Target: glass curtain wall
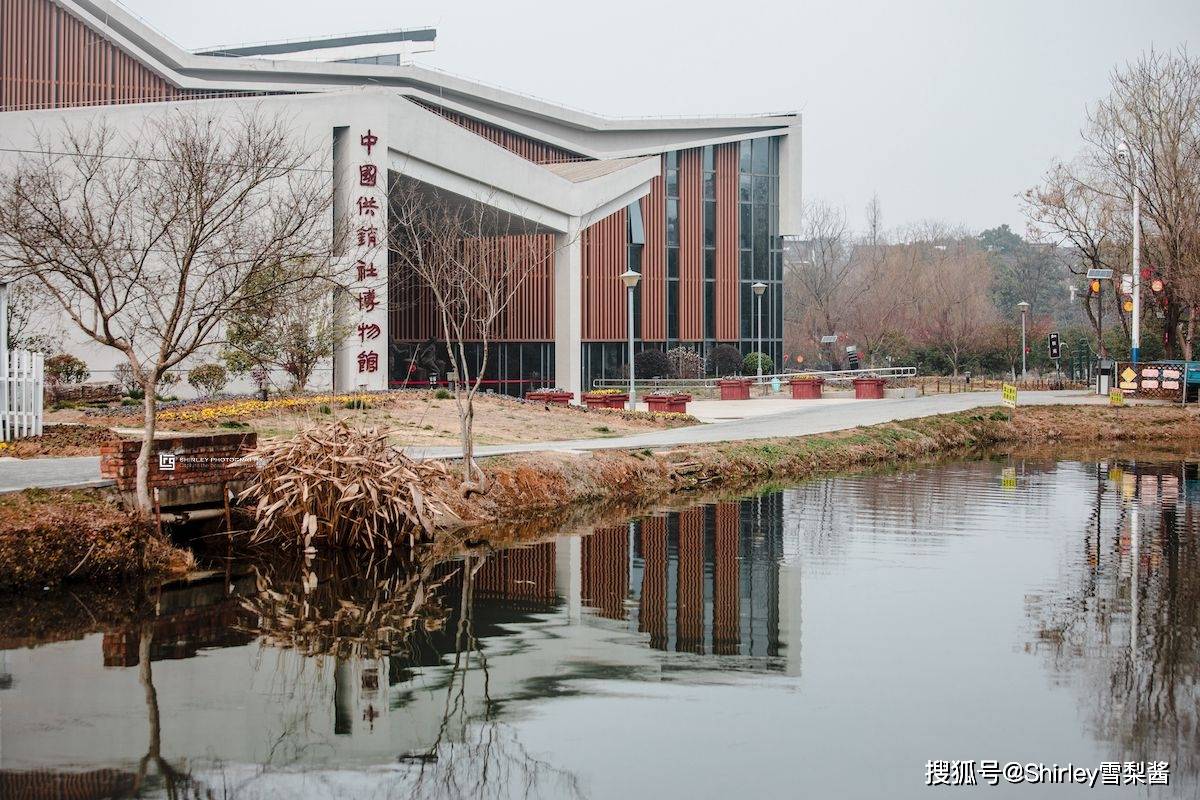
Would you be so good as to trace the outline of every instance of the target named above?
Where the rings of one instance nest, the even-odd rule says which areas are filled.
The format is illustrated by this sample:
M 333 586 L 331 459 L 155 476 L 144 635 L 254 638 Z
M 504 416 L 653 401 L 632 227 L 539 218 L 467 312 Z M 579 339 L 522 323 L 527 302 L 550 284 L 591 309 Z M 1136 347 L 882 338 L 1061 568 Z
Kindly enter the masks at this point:
M 783 277 L 782 238 L 779 234 L 779 192 L 778 143 L 776 138 L 762 138 L 741 142 L 739 156 L 739 257 L 741 336 L 742 353 L 752 352 L 756 346 L 758 323 L 758 308 L 751 286 L 760 281 L 767 285 L 762 301 L 762 347 L 779 368 L 782 353 L 783 309 Z

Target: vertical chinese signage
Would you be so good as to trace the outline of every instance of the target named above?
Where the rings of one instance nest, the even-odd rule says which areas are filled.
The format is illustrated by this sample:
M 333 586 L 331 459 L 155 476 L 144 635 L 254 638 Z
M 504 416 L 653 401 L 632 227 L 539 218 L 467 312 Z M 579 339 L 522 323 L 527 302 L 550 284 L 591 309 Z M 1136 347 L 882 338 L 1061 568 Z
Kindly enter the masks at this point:
M 351 245 L 354 261 L 351 278 L 351 329 L 348 344 L 352 357 L 343 361 L 343 368 L 351 372 L 350 386 L 379 390 L 387 388 L 387 293 L 387 175 L 383 157 L 386 152 L 377 133 L 369 127 L 353 133 L 350 144 L 353 152 L 344 176 L 351 184 L 347 211 L 350 217 Z

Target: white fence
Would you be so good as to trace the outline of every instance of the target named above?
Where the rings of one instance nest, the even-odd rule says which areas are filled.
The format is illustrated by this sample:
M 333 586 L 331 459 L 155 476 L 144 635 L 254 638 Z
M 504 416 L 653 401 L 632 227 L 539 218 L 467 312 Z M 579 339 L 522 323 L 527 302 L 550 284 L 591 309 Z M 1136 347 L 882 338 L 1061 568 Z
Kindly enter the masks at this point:
M 0 441 L 10 441 L 17 438 L 41 435 L 43 423 L 43 397 L 44 357 L 42 353 L 19 350 L 11 350 L 6 352 L 0 351 Z

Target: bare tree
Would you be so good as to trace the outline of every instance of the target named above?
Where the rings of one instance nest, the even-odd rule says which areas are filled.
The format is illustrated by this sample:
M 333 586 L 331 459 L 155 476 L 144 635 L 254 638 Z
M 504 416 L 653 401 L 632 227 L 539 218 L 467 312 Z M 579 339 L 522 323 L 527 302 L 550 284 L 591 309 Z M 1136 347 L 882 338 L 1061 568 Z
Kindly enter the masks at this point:
M 1162 311 L 1168 353 L 1182 352 L 1183 358 L 1190 358 L 1196 335 L 1196 315 L 1200 302 L 1200 62 L 1184 50 L 1167 54 L 1152 50 L 1112 73 L 1112 90 L 1091 112 L 1083 134 L 1084 152 L 1073 164 L 1053 166 L 1041 186 L 1024 195 L 1032 228 L 1072 244 L 1080 252 L 1081 267 L 1095 266 L 1113 269 L 1117 277 L 1130 271 L 1133 233 L 1130 209 L 1136 192 L 1141 204 L 1142 264 L 1153 267 L 1165 282 Z M 1117 315 L 1127 330 L 1128 321 L 1118 308 Z M 1096 325 L 1098 319 L 1089 306 L 1088 313 Z
M 861 348 L 869 365 L 874 365 L 879 354 L 889 342 L 898 342 L 911 331 L 915 300 L 912 291 L 917 282 L 921 265 L 918 249 L 907 245 L 890 243 L 882 228 L 882 214 L 878 196 L 873 196 L 866 209 L 867 225 L 865 232 L 853 250 L 852 263 L 844 305 L 845 328 Z
M 982 344 L 996 314 L 990 298 L 990 267 L 982 252 L 968 241 L 949 242 L 944 241 L 927 245 L 926 262 L 920 285 L 917 316 L 921 338 L 929 348 L 942 354 L 950 364 L 954 376 L 958 375 L 965 357 Z
M 789 310 L 794 322 L 802 320 L 802 327 L 811 339 L 818 339 L 822 336 L 837 333 L 841 322 L 846 286 L 851 272 L 853 245 L 844 212 L 823 202 L 815 201 L 807 206 L 796 258 L 789 260 L 787 277 L 793 295 Z
M 395 262 L 394 269 L 412 272 L 431 295 L 434 312 L 451 369 L 457 374 L 453 384 L 463 450 L 462 475 L 465 493 L 487 490 L 486 477 L 474 460 L 474 400 L 479 391 L 489 362 L 491 341 L 502 335 L 510 306 L 527 280 L 552 260 L 555 250 L 552 236 L 539 233 L 510 215 L 489 206 L 485 198 L 468 200 L 407 178 L 400 178 L 393 188 L 390 205 L 391 221 L 389 239 Z
M 123 354 L 145 395 L 143 440 L 137 463 L 137 502 L 144 511 L 153 507 L 148 478 L 155 430 L 156 388 L 164 374 L 189 356 L 221 341 L 223 321 L 237 310 L 254 306 L 326 276 L 333 242 L 331 175 L 294 141 L 284 120 L 251 112 L 231 118 L 174 109 L 154 118 L 142 129 L 123 136 L 103 122 L 64 129 L 57 148 L 39 133 L 37 150 L 3 175 L 0 191 L 0 267 L 8 277 L 29 278 L 88 337 Z M 259 280 L 264 273 L 284 267 L 286 281 Z

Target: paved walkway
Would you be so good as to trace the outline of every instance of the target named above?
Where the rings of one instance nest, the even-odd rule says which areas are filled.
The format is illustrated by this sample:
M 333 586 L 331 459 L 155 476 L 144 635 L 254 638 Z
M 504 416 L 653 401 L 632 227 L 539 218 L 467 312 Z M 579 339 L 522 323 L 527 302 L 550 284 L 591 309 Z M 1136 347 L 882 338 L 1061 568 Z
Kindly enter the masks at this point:
M 967 393 L 934 395 L 909 399 L 889 399 L 869 401 L 791 401 L 787 409 L 776 413 L 702 425 L 655 431 L 631 436 L 541 443 L 484 446 L 476 448 L 476 456 L 543 451 L 583 451 L 626 448 L 631 449 L 796 436 L 824 433 L 856 427 L 968 410 L 974 408 L 1000 405 L 1000 392 L 971 392 Z M 1022 392 L 1019 401 L 1024 405 L 1078 404 L 1106 404 L 1108 399 L 1086 391 L 1060 391 L 1056 392 Z M 408 448 L 409 455 L 420 458 L 461 457 L 461 447 Z
M 952 395 L 934 395 L 910 399 L 889 399 L 873 401 L 819 401 L 763 400 L 755 410 L 769 408 L 774 412 L 700 425 L 656 431 L 632 436 L 525 444 L 477 447 L 477 455 L 496 455 L 521 452 L 552 451 L 561 452 L 624 448 L 667 447 L 680 445 L 807 435 L 887 422 L 961 411 L 1000 404 L 999 392 L 972 392 Z M 20 459 L 0 459 L 0 493 L 31 487 L 75 487 L 111 485 L 111 481 L 99 479 L 99 457 Z M 1068 404 L 1104 404 L 1108 399 L 1082 390 L 1054 392 L 1022 392 L 1020 402 L 1024 405 Z M 408 448 L 408 454 L 418 458 L 460 457 L 462 449 L 454 447 Z
M 83 457 L 43 458 L 22 460 L 9 458 L 0 459 L 0 493 L 9 492 L 32 487 L 48 488 L 59 487 L 79 488 L 112 485 L 113 481 L 100 478 L 99 457 Z

